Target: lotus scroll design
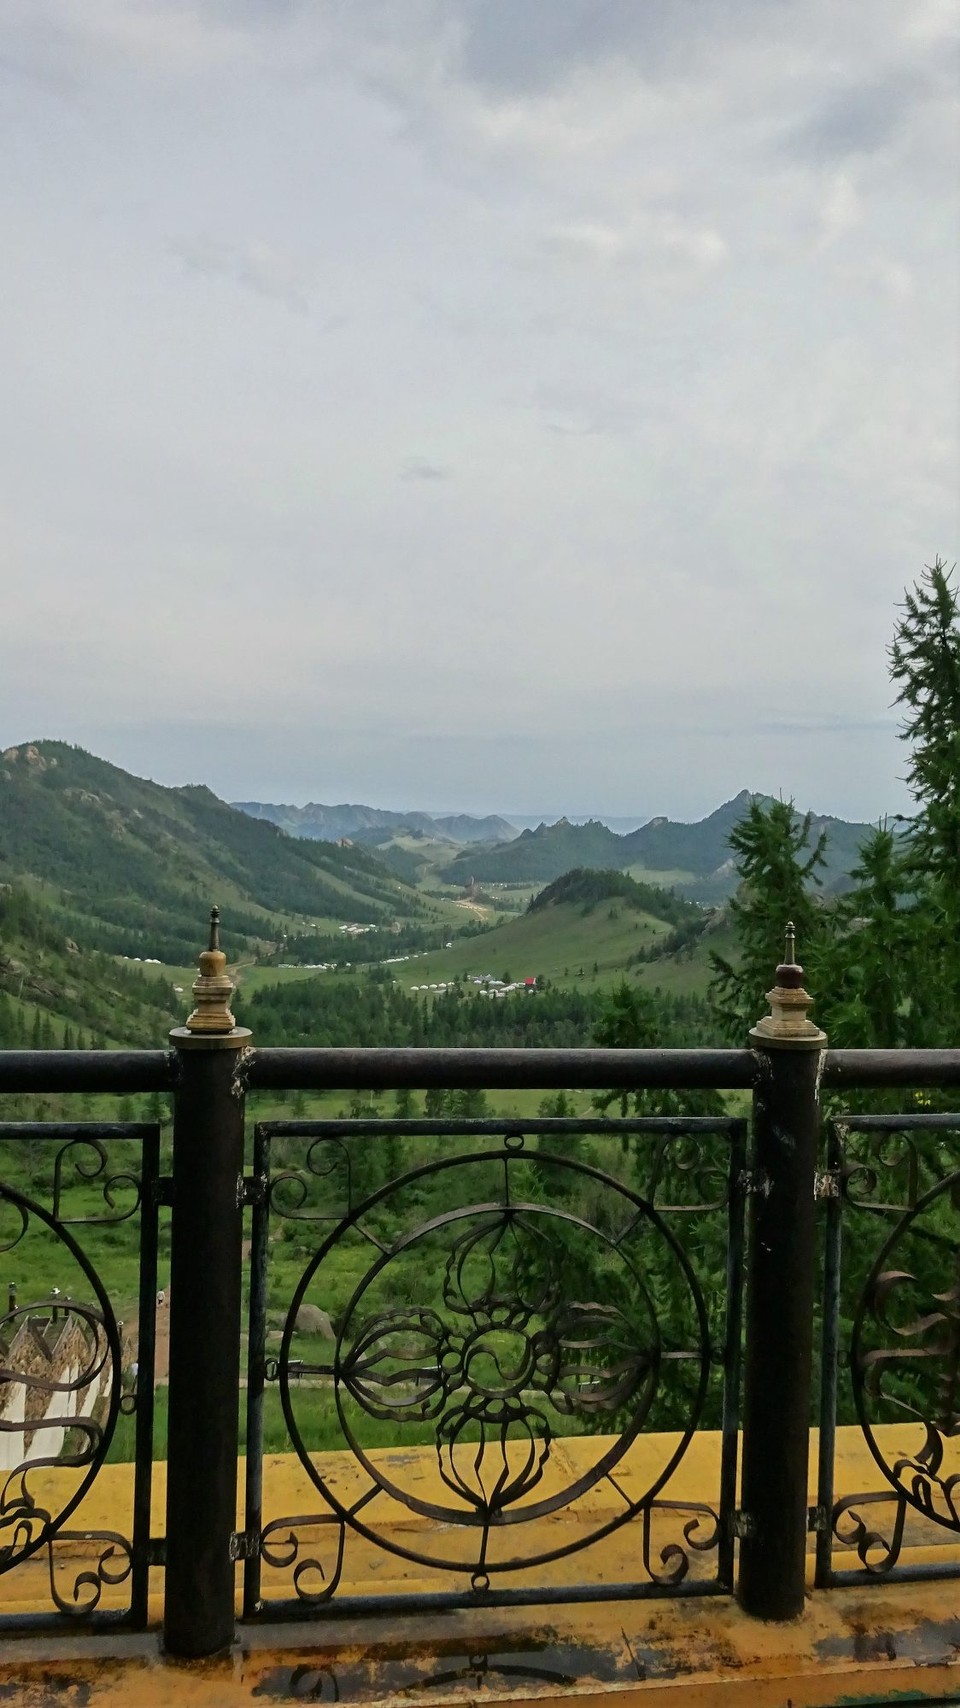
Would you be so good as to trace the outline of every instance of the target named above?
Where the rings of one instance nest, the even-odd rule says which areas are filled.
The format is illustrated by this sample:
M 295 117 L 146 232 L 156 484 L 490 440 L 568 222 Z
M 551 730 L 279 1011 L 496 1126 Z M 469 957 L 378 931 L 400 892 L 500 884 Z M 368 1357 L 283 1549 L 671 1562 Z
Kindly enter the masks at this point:
M 443 1275 L 443 1308 L 396 1308 L 368 1316 L 362 1310 L 365 1288 L 361 1288 L 342 1328 L 336 1363 L 342 1422 L 349 1437 L 352 1428 L 343 1397 L 348 1395 L 367 1414 L 397 1424 L 435 1422 L 439 1475 L 458 1503 L 446 1516 L 463 1521 L 506 1521 L 509 1508 L 529 1496 L 543 1478 L 552 1443 L 551 1413 L 578 1417 L 588 1424 L 598 1416 L 629 1412 L 629 1438 L 639 1429 L 656 1392 L 661 1350 L 656 1318 L 644 1296 L 631 1287 L 632 1314 L 608 1303 L 573 1303 L 563 1297 L 564 1247 L 543 1230 L 536 1214 L 499 1210 L 471 1215 L 469 1225 L 450 1244 Z

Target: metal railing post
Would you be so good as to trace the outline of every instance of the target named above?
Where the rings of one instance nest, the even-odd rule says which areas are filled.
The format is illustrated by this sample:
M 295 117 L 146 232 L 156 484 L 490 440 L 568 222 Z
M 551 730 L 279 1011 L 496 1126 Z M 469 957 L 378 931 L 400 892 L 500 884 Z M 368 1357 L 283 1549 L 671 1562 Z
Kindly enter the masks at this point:
M 773 1013 L 750 1032 L 760 1060 L 753 1109 L 753 1147 L 749 1190 L 746 1333 L 744 1372 L 743 1446 L 738 1597 L 745 1612 L 760 1618 L 786 1621 L 802 1613 L 804 1600 L 815 1268 L 815 1183 L 819 1121 L 819 1077 L 826 1036 L 806 1017 L 812 1001 L 803 988 L 803 971 L 796 963 L 791 924 L 784 963 L 777 968 L 775 988 L 768 995 Z
M 229 1647 L 235 1636 L 235 1550 L 240 1362 L 244 1111 L 236 1076 L 238 1052 L 250 1042 L 250 1032 L 235 1025 L 228 1004 L 232 989 L 218 941 L 218 916 L 213 910 L 209 951 L 200 956 L 200 974 L 193 988 L 197 1005 L 186 1026 L 171 1033 L 179 1068 L 174 1107 L 170 1299 L 170 1341 L 164 1644 L 169 1654 L 185 1657 L 210 1655 Z

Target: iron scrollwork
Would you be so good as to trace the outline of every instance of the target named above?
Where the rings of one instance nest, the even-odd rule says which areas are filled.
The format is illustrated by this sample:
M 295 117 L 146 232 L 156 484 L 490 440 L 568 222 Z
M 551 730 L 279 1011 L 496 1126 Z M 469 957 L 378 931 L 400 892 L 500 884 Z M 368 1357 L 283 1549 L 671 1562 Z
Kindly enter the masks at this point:
M 855 1551 L 862 1567 L 872 1576 L 881 1577 L 889 1573 L 897 1563 L 903 1543 L 907 1503 L 905 1497 L 892 1491 L 882 1491 L 849 1496 L 836 1503 L 831 1516 L 832 1535 L 842 1548 Z M 883 1528 L 879 1527 L 882 1514 L 877 1509 L 888 1509 L 892 1504 L 894 1508 L 892 1523 Z
M 107 1150 L 99 1139 L 92 1135 L 72 1138 L 58 1149 L 54 1162 L 53 1179 L 53 1217 L 61 1225 L 110 1225 L 130 1219 L 138 1213 L 141 1200 L 141 1182 L 139 1176 L 126 1169 L 109 1171 Z M 65 1200 L 70 1184 L 67 1174 L 71 1166 L 78 1179 L 88 1184 L 98 1183 L 105 1204 L 110 1214 L 99 1216 L 72 1216 L 64 1213 Z
M 131 1577 L 133 1566 L 133 1555 L 130 1542 L 118 1533 L 103 1531 L 68 1531 L 61 1528 L 46 1539 L 51 1597 L 59 1611 L 75 1618 L 87 1617 L 99 1607 L 104 1588 L 120 1586 Z M 88 1555 L 92 1544 L 98 1549 L 93 1565 L 85 1564 L 75 1571 L 69 1595 L 65 1595 L 56 1575 L 56 1557 L 58 1548 L 81 1544 Z
M 843 1200 L 850 1211 L 866 1211 L 888 1219 L 899 1218 L 917 1206 L 921 1198 L 943 1183 L 957 1167 L 957 1149 L 960 1138 L 960 1117 L 943 1113 L 927 1114 L 912 1112 L 903 1114 L 848 1117 L 830 1123 L 828 1148 L 840 1167 Z
M 854 1321 L 851 1355 L 855 1401 L 859 1419 L 875 1460 L 900 1501 L 941 1526 L 960 1534 L 960 1248 L 955 1231 L 960 1195 L 960 1173 L 953 1173 L 932 1186 L 897 1223 L 879 1252 L 866 1283 Z M 881 1431 L 885 1424 L 913 1425 L 920 1437 L 901 1443 L 901 1433 L 892 1441 Z M 904 1528 L 901 1515 L 891 1545 L 896 1556 Z
M 346 1526 L 344 1520 L 329 1510 L 322 1513 L 281 1518 L 264 1526 L 260 1538 L 260 1557 L 265 1564 L 277 1570 L 292 1570 L 295 1595 L 306 1603 L 318 1604 L 330 1599 L 340 1583 L 344 1561 Z M 321 1545 L 327 1546 L 327 1558 L 321 1557 Z
M 537 1160 L 588 1183 L 606 1199 L 602 1227 L 565 1207 L 526 1201 L 523 1138 L 510 1133 L 499 1150 L 435 1161 L 386 1186 L 338 1222 L 307 1266 L 288 1311 L 278 1363 L 283 1408 L 294 1447 L 327 1508 L 323 1517 L 335 1546 L 326 1565 L 300 1547 L 296 1528 L 320 1526 L 321 1518 L 275 1520 L 262 1534 L 261 1556 L 269 1565 L 293 1566 L 296 1593 L 305 1600 L 327 1599 L 340 1579 L 347 1530 L 402 1558 L 468 1576 L 475 1592 L 487 1590 L 494 1576 L 562 1558 L 644 1512 L 646 1564 L 652 1581 L 670 1588 L 685 1576 L 693 1556 L 716 1547 L 721 1526 L 713 1509 L 657 1500 L 687 1448 L 702 1410 L 712 1355 L 706 1306 L 685 1252 L 658 1208 L 586 1162 L 537 1153 Z M 298 1314 L 351 1231 L 379 1247 L 341 1316 L 329 1356 L 295 1357 Z M 385 1244 L 364 1225 L 390 1197 L 422 1205 L 423 1186 L 454 1169 L 475 1183 L 477 1164 L 500 1173 L 501 1191 L 419 1222 Z M 306 1445 L 299 1417 L 303 1393 L 328 1391 L 359 1477 L 350 1493 L 339 1492 Z M 684 1415 L 643 1486 L 614 1474 L 661 1400 L 667 1368 L 688 1370 Z M 390 1420 L 396 1444 L 431 1438 L 437 1481 L 425 1487 L 402 1456 L 373 1454 L 362 1439 L 371 1420 Z M 569 1509 L 602 1483 L 615 1497 L 595 1510 L 583 1503 L 575 1538 L 555 1546 L 541 1530 L 525 1553 L 517 1526 Z M 682 1299 L 686 1336 L 665 1330 L 649 1284 L 652 1263 L 669 1276 L 674 1299 Z M 440 1280 L 428 1303 L 398 1301 L 396 1278 L 404 1267 Z M 681 1542 L 666 1540 L 655 1562 L 650 1541 L 654 1514 L 685 1515 Z M 579 1452 L 571 1462 L 559 1450 L 565 1419 L 580 1424 Z M 397 1521 L 398 1511 L 438 1521 L 437 1530 Z M 569 1295 L 580 1281 L 590 1289 L 581 1301 Z
M 352 1161 L 349 1147 L 339 1139 L 323 1136 L 313 1140 L 307 1151 L 302 1168 L 281 1170 L 273 1174 L 268 1184 L 268 1203 L 271 1210 L 282 1217 L 293 1221 L 325 1221 L 338 1220 L 341 1212 L 334 1207 L 339 1199 L 343 1210 L 349 1211 L 353 1205 Z M 317 1182 L 323 1187 L 325 1196 L 320 1208 L 311 1200 Z
M 117 1323 L 98 1275 L 65 1227 L 34 1201 L 5 1186 L 0 1187 L 0 1207 L 12 1217 L 14 1231 L 4 1249 L 20 1243 L 34 1222 L 53 1235 L 79 1269 L 96 1303 L 88 1304 L 55 1294 L 39 1301 L 14 1305 L 0 1319 L 0 1444 L 21 1438 L 0 1484 L 0 1575 L 47 1549 L 53 1598 L 61 1611 L 82 1616 L 98 1604 L 104 1585 L 122 1582 L 130 1571 L 130 1545 L 120 1536 L 68 1532 L 65 1524 L 84 1498 L 108 1451 L 120 1405 L 121 1353 Z M 54 1549 L 68 1540 L 103 1544 L 95 1569 L 80 1568 L 69 1597 L 62 1597 L 54 1578 Z M 75 1478 L 58 1478 L 61 1470 L 79 1473 Z

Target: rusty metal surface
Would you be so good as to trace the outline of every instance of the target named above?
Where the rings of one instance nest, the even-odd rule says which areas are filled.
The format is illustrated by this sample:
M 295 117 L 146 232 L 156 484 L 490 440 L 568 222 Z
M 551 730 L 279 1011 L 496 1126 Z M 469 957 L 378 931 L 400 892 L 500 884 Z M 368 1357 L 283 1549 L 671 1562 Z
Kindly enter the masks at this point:
M 164 1659 L 154 1638 L 95 1640 L 84 1645 L 27 1639 L 8 1647 L 0 1659 L 0 1700 L 32 1708 L 154 1708 L 175 1703 L 181 1708 L 238 1708 L 242 1705 L 337 1702 L 370 1704 L 398 1698 L 411 1705 L 476 1703 L 485 1700 L 549 1704 L 574 1696 L 583 1705 L 613 1696 L 626 1708 L 661 1700 L 695 1708 L 826 1708 L 830 1705 L 957 1701 L 960 1694 L 960 1618 L 942 1586 L 895 1590 L 891 1585 L 870 1597 L 869 1611 L 856 1593 L 836 1591 L 810 1602 L 802 1619 L 786 1627 L 748 1620 L 732 1602 L 662 1606 L 653 1611 L 617 1604 L 544 1623 L 515 1612 L 475 1612 L 421 1620 L 414 1641 L 386 1622 L 341 1625 L 324 1635 L 315 1627 L 261 1628 L 224 1657 L 187 1664 Z

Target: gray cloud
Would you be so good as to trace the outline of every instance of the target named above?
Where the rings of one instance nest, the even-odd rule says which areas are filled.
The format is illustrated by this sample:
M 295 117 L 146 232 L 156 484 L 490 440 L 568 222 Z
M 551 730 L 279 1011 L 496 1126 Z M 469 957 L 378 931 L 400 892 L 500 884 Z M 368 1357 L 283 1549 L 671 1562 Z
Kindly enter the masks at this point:
M 933 552 L 956 553 L 958 406 L 955 94 L 948 73 L 953 0 L 650 0 L 371 0 L 337 6 L 228 0 L 12 0 L 6 9 L 0 271 L 0 547 L 17 591 L 0 624 L 0 729 L 4 742 L 55 732 L 168 778 L 204 776 L 227 793 L 537 810 L 702 811 L 746 784 L 867 817 L 905 803 L 884 658 L 896 598 Z
M 443 8 L 446 16 L 459 19 L 457 66 L 460 75 L 487 90 L 505 96 L 546 93 L 576 75 L 621 60 L 645 78 L 689 69 L 691 56 L 707 45 L 713 52 L 719 37 L 742 34 L 760 24 L 762 10 L 767 14 L 767 27 L 776 27 L 790 0 L 775 0 L 762 6 L 755 0 L 617 0 L 521 0 L 457 0 Z
M 423 457 L 414 455 L 405 459 L 400 471 L 400 479 L 407 481 L 415 481 L 432 482 L 449 480 L 451 476 L 450 469 Z
M 267 245 L 250 242 L 243 245 L 204 238 L 192 240 L 184 239 L 171 244 L 171 249 L 188 271 L 210 278 L 225 278 L 266 298 L 274 300 L 297 312 L 308 312 L 315 283 L 308 269 Z
M 898 70 L 865 84 L 854 83 L 836 92 L 829 93 L 790 133 L 784 143 L 785 151 L 798 159 L 827 164 L 877 152 L 887 147 L 910 118 L 935 91 L 931 80 L 909 70 Z
M 635 428 L 638 411 L 637 400 L 619 395 L 613 390 L 606 393 L 586 382 L 576 386 L 541 385 L 535 391 L 533 401 L 548 431 L 562 435 L 585 437 L 628 434 Z

